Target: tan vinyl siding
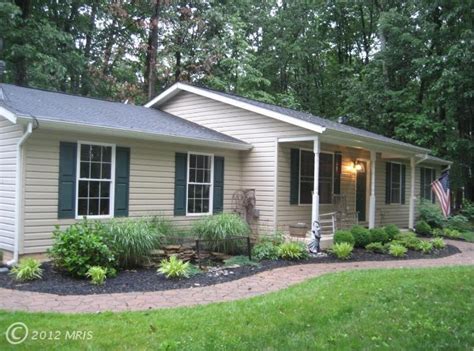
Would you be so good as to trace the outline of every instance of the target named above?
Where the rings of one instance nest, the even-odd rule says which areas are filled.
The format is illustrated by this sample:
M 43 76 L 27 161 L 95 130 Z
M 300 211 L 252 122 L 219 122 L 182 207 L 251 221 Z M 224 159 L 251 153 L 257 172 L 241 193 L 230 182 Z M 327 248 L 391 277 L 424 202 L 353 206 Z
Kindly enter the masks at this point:
M 275 177 L 275 148 L 277 138 L 308 135 L 314 134 L 314 132 L 239 108 L 186 92 L 181 92 L 160 108 L 165 111 L 223 133 L 240 139 L 254 145 L 253 149 L 247 152 L 242 152 L 242 188 L 251 188 L 256 189 L 256 205 L 260 210 L 259 227 L 260 231 L 269 231 L 274 229 Z
M 14 124 L 4 118 L 0 117 L 0 249 L 12 251 L 13 249 L 15 226 L 15 194 L 16 172 L 17 168 L 16 159 L 16 145 L 23 133 L 22 127 Z
M 24 218 L 24 242 L 23 253 L 33 253 L 44 252 L 51 244 L 51 234 L 56 224 L 68 225 L 76 221 L 71 219 L 57 220 L 59 149 L 59 141 L 83 141 L 111 143 L 131 148 L 130 177 L 130 194 L 129 213 L 130 217 L 153 215 L 162 215 L 173 220 L 177 226 L 186 226 L 201 217 L 173 216 L 174 198 L 175 153 L 191 151 L 209 153 L 225 157 L 224 194 L 224 211 L 230 211 L 232 194 L 241 187 L 240 182 L 240 157 L 238 151 L 226 150 L 219 150 L 202 147 L 128 139 L 50 131 L 40 129 L 33 132 L 25 145 L 26 151 L 26 167 Z

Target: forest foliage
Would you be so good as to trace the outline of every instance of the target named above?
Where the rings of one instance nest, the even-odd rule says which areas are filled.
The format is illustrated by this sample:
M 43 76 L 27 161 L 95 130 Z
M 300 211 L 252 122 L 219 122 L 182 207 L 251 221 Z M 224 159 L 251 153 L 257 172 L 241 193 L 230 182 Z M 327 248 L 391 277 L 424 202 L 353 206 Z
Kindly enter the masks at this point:
M 331 119 L 344 115 L 347 123 L 433 150 L 435 155 L 452 160 L 452 188 L 465 187 L 467 197 L 474 198 L 474 144 L 473 140 L 474 108 L 474 0 L 332 0 L 296 1 L 212 0 L 190 1 L 158 0 L 67 0 L 16 0 L 0 2 L 0 35 L 5 43 L 0 56 L 8 65 L 2 81 L 24 85 L 141 104 L 176 81 L 188 81 L 235 93 L 263 101 L 298 109 Z

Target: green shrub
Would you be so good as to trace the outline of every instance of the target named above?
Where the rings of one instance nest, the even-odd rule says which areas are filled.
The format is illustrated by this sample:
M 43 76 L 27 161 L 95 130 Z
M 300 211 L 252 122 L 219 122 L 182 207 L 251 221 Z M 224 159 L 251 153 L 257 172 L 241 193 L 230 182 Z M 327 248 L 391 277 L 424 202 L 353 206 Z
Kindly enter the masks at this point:
M 193 226 L 193 231 L 200 239 L 207 240 L 211 250 L 233 254 L 241 250 L 243 242 L 239 240 L 228 240 L 232 237 L 237 236 L 246 236 L 249 234 L 250 230 L 246 222 L 245 222 L 236 214 L 223 213 L 218 215 L 207 216 L 196 222 Z
M 422 220 L 420 221 L 418 221 L 415 226 L 415 230 L 418 235 L 424 235 L 428 236 L 432 235 L 432 229 L 430 225 L 426 222 Z
M 418 208 L 419 212 L 419 220 L 428 223 L 430 227 L 439 228 L 443 227 L 444 223 L 445 223 L 445 219 L 443 215 L 439 206 L 428 201 L 421 201 L 421 202 Z
M 308 258 L 308 252 L 307 248 L 305 244 L 301 242 L 292 241 L 281 244 L 278 248 L 278 256 L 283 259 L 288 260 L 300 260 Z
M 264 260 L 274 260 L 278 259 L 278 246 L 273 243 L 274 242 L 268 241 L 262 241 L 256 244 L 255 244 L 252 250 L 252 257 L 257 260 L 259 261 Z
M 401 233 L 394 238 L 397 240 L 395 240 L 397 244 L 401 245 L 409 249 L 415 250 L 419 250 L 419 246 L 422 241 L 421 239 L 417 237 L 414 233 L 408 232 L 410 233 Z
M 100 285 L 104 284 L 105 281 L 107 276 L 107 269 L 104 268 L 99 266 L 94 266 L 90 267 L 85 276 L 91 279 L 91 283 L 95 285 Z
M 371 240 L 370 233 L 368 229 L 361 226 L 355 226 L 351 228 L 351 233 L 354 239 L 354 246 L 357 247 L 363 248 L 368 244 L 372 241 Z
M 372 228 L 374 229 L 370 229 L 370 236 L 371 242 L 378 242 L 385 243 L 389 241 L 389 239 L 388 235 L 383 228 Z
M 53 246 L 48 253 L 54 264 L 61 269 L 76 277 L 84 277 L 91 266 L 100 266 L 106 268 L 115 267 L 117 262 L 112 250 L 107 246 L 105 238 L 106 232 L 103 225 L 99 222 L 90 222 L 84 220 L 80 222 L 72 225 L 64 230 L 60 230 L 58 225 L 53 233 Z
M 355 243 L 355 240 L 351 232 L 350 231 L 342 230 L 338 230 L 334 235 L 334 244 L 342 243 L 345 242 L 351 244 L 353 247 Z
M 158 246 L 162 234 L 158 231 L 157 222 L 149 218 L 133 219 L 114 219 L 108 222 L 105 226 L 108 233 L 109 245 L 117 257 L 119 266 L 129 268 L 139 266 L 148 261 L 150 252 Z
M 439 228 L 434 228 L 432 231 L 432 235 L 435 237 L 440 237 L 444 236 L 444 232 L 443 229 Z
M 160 262 L 160 267 L 157 271 L 163 274 L 168 278 L 189 278 L 191 275 L 191 266 L 189 262 L 185 262 L 179 259 L 175 256 L 171 256 L 169 259 L 165 259 Z
M 390 224 L 386 226 L 385 225 L 384 229 L 388 236 L 389 240 L 389 241 L 394 239 L 399 233 L 400 235 L 400 230 L 397 226 L 393 224 Z
M 234 256 L 224 261 L 225 266 L 231 266 L 235 265 L 242 266 L 258 266 L 260 265 L 256 262 L 249 259 L 248 256 Z
M 376 253 L 384 253 L 386 252 L 386 248 L 383 243 L 379 242 L 375 242 L 371 243 L 368 243 L 370 244 L 366 245 L 365 249 L 368 251 Z
M 458 239 L 462 237 L 462 233 L 459 231 L 455 229 L 453 229 L 445 228 L 443 231 L 445 237 L 452 239 Z
M 419 244 L 417 249 L 423 253 L 426 254 L 430 253 L 433 249 L 433 246 L 431 242 L 426 241 L 422 240 Z
M 449 217 L 446 224 L 446 228 L 453 229 L 460 231 L 465 231 L 470 229 L 470 225 L 469 221 L 465 216 L 461 215 L 454 215 L 456 216 Z
M 37 279 L 41 279 L 43 271 L 41 268 L 41 264 L 39 261 L 32 258 L 25 258 L 20 261 L 18 265 L 14 266 L 9 273 L 12 274 L 16 280 L 23 281 L 28 281 Z
M 405 256 L 406 252 L 407 252 L 407 248 L 402 245 L 398 244 L 391 244 L 389 247 L 389 254 L 395 257 L 401 257 Z
M 474 202 L 470 202 L 469 200 L 465 199 L 464 198 L 462 205 L 461 214 L 471 221 L 474 221 Z
M 432 246 L 433 244 L 433 248 L 438 249 L 442 249 L 446 247 L 446 245 L 445 241 L 441 238 L 438 237 L 431 240 Z
M 333 245 L 331 249 L 331 252 L 339 259 L 345 260 L 349 259 L 353 250 L 353 245 L 347 242 L 341 242 Z

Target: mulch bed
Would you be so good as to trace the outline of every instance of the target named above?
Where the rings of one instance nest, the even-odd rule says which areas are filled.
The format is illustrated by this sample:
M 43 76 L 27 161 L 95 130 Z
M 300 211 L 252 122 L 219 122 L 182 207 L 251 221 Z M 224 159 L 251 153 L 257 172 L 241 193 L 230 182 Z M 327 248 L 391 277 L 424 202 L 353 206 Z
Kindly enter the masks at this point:
M 52 264 L 47 262 L 42 265 L 43 271 L 43 279 L 29 282 L 17 282 L 7 273 L 0 273 L 0 287 L 5 288 L 63 295 L 79 295 L 92 294 L 157 291 L 207 286 L 235 280 L 268 270 L 281 267 L 303 264 L 342 262 L 333 256 L 329 255 L 325 257 L 313 257 L 304 261 L 286 261 L 282 260 L 272 261 L 261 261 L 259 267 L 247 266 L 232 268 L 227 268 L 223 271 L 215 272 L 204 272 L 188 279 L 167 279 L 162 275 L 157 274 L 155 268 L 145 268 L 120 272 L 115 278 L 109 278 L 103 286 L 94 286 L 87 280 L 75 279 L 56 271 Z M 406 257 L 397 260 L 438 258 L 449 256 L 461 252 L 456 246 L 448 245 L 445 249 L 434 251 L 428 255 L 420 252 L 409 250 Z M 352 256 L 347 262 L 395 260 L 395 258 L 386 254 L 371 253 L 363 249 L 354 249 Z

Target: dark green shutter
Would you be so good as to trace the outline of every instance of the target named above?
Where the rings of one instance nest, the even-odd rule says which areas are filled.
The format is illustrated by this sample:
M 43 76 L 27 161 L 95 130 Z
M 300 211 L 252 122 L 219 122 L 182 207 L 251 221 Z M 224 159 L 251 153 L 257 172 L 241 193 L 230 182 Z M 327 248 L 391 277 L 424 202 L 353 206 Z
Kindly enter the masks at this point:
M 298 204 L 299 200 L 299 176 L 300 154 L 300 149 L 291 149 L 290 158 L 290 168 L 291 166 L 290 173 L 290 204 Z
M 404 165 L 401 165 L 401 204 L 405 204 L 405 200 L 406 182 L 406 165 L 402 164 Z
M 432 176 L 432 182 L 436 180 L 436 171 L 433 167 Z M 434 193 L 432 195 L 432 202 L 433 204 L 436 203 L 436 197 Z M 432 188 L 430 183 L 430 192 L 432 192 Z
M 76 181 L 77 147 L 77 143 L 64 142 L 60 142 L 59 168 L 58 211 L 58 218 L 75 218 L 76 200 Z
M 425 199 L 425 168 L 421 167 L 420 170 L 420 189 L 421 189 L 420 193 L 420 197 L 422 200 Z
M 386 204 L 390 204 L 391 200 L 391 163 L 386 161 L 385 185 L 385 202 Z
M 115 194 L 114 217 L 127 217 L 129 212 L 129 191 L 130 169 L 130 148 L 122 147 L 116 147 L 116 158 L 115 181 Z
M 175 216 L 181 216 L 186 215 L 186 191 L 187 169 L 187 154 L 183 153 L 175 153 L 175 178 L 174 213 Z
M 339 151 L 335 153 L 334 172 L 334 194 L 340 194 L 341 179 L 342 165 L 342 155 Z
M 213 213 L 219 213 L 223 211 L 223 207 L 224 185 L 224 157 L 214 156 L 214 178 L 213 201 Z

